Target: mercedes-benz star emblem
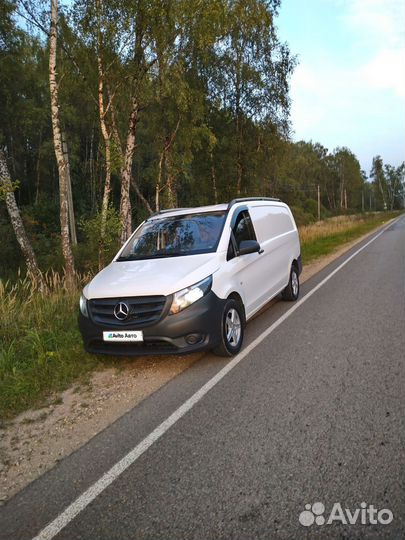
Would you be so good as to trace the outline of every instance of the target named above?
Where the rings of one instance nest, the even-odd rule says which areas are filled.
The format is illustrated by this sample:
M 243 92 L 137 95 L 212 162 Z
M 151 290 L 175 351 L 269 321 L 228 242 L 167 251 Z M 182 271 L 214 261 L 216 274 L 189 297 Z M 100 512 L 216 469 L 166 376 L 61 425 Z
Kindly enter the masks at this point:
M 114 308 L 114 314 L 116 318 L 117 319 L 121 321 L 125 320 L 128 317 L 129 313 L 129 307 L 126 303 L 122 302 L 119 302 Z

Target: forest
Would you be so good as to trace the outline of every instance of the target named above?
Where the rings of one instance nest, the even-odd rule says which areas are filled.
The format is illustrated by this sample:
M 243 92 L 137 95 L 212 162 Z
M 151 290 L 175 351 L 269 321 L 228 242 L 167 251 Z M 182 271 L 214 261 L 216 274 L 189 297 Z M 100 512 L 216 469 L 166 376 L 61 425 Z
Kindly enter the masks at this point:
M 347 146 L 327 150 L 321 142 L 305 141 L 293 142 L 289 90 L 299 51 L 290 51 L 288 44 L 280 41 L 277 20 L 281 0 L 73 0 L 63 4 L 55 0 L 0 0 L 0 234 L 3 241 L 0 262 L 0 280 L 14 279 L 20 269 L 41 284 L 43 274 L 49 270 L 64 271 L 67 287 L 74 287 L 78 272 L 93 272 L 105 265 L 139 222 L 163 208 L 216 204 L 240 196 L 275 196 L 290 204 L 299 225 L 340 214 L 401 209 L 404 204 L 404 164 L 393 167 L 376 154 L 370 171 L 362 171 L 357 157 Z M 318 217 L 318 189 L 321 203 Z

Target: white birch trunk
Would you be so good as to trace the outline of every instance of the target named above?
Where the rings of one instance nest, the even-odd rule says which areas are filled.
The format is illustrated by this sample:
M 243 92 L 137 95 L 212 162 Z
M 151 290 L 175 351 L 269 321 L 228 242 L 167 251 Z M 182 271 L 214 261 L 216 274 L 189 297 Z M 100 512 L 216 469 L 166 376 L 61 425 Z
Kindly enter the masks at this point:
M 66 166 L 67 193 L 68 201 L 68 213 L 70 236 L 72 245 L 77 246 L 77 238 L 74 209 L 72 189 L 70 170 L 68 154 L 68 149 L 67 144 L 64 133 L 62 131 L 62 148 Z
M 162 181 L 163 167 L 165 156 L 165 150 L 164 148 L 159 159 L 158 176 L 155 188 L 155 210 L 156 212 L 160 212 L 160 197 L 161 185 Z
M 124 162 L 124 153 L 122 148 L 121 139 L 118 130 L 116 118 L 116 114 L 114 105 L 108 85 L 107 86 L 107 90 L 109 98 L 109 107 L 111 112 L 112 132 L 112 137 L 116 144 L 117 149 L 120 153 L 121 161 Z M 149 213 L 152 214 L 153 212 L 152 208 L 149 203 L 140 190 L 139 187 L 132 174 L 131 173 L 130 182 L 131 186 L 133 187 L 139 198 Z
M 120 210 L 121 229 L 120 238 L 121 243 L 124 244 L 129 237 L 132 231 L 131 207 L 130 194 L 130 188 L 132 172 L 133 155 L 134 155 L 136 144 L 135 139 L 137 120 L 138 122 L 138 102 L 134 96 L 131 103 L 131 111 L 129 119 L 125 153 L 121 173 L 121 187 Z
M 213 157 L 213 153 L 211 149 L 210 154 L 211 170 L 212 188 L 213 186 L 214 202 L 216 204 L 218 204 L 218 194 L 217 190 L 216 173 Z
M 63 153 L 62 140 L 60 122 L 59 99 L 59 91 L 56 76 L 57 30 L 58 8 L 58 4 L 57 0 L 51 0 L 51 21 L 49 43 L 49 78 L 51 105 L 51 115 L 53 134 L 55 156 L 57 161 L 59 180 L 60 210 L 61 240 L 65 269 L 66 286 L 70 289 L 75 287 L 75 273 L 74 262 L 69 233 L 68 202 L 67 173 L 67 165 Z
M 0 148 L 0 186 L 1 190 L 4 194 L 7 209 L 14 232 L 19 245 L 24 256 L 27 268 L 27 272 L 34 284 L 43 292 L 46 288 L 45 283 L 41 272 L 38 266 L 33 248 L 27 236 L 25 229 L 16 201 L 12 184 L 7 165 L 6 158 L 4 152 Z
M 111 190 L 111 136 L 107 128 L 105 118 L 104 95 L 104 76 L 100 50 L 98 56 L 98 68 L 99 76 L 98 93 L 99 115 L 100 125 L 105 147 L 105 179 L 103 197 L 101 211 L 100 242 L 99 240 L 99 271 L 105 266 L 105 247 L 106 225 L 108 208 Z

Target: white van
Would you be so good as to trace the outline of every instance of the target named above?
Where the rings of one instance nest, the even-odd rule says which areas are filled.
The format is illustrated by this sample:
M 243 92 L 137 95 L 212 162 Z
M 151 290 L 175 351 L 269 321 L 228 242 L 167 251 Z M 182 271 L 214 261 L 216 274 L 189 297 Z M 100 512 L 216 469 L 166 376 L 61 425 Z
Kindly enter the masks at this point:
M 244 198 L 213 206 L 165 210 L 149 217 L 135 231 L 110 264 L 98 274 L 84 289 L 80 301 L 79 323 L 86 350 L 90 352 L 129 355 L 167 353 L 187 353 L 198 350 L 213 349 L 218 355 L 229 356 L 236 354 L 241 349 L 245 323 L 271 299 L 281 292 L 284 299 L 294 301 L 299 296 L 299 276 L 302 269 L 298 231 L 289 207 L 277 199 L 263 198 Z

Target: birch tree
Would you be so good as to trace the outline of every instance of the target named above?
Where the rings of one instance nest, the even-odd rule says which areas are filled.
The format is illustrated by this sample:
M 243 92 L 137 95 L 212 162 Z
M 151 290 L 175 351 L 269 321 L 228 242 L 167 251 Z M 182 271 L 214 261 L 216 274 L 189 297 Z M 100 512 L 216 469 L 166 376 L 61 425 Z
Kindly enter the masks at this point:
M 38 266 L 34 251 L 26 233 L 25 228 L 16 201 L 14 191 L 15 187 L 12 182 L 10 176 L 4 151 L 0 147 L 0 198 L 5 200 L 7 209 L 16 238 L 25 259 L 28 273 L 34 284 L 38 286 L 42 292 L 45 290 L 45 283 L 41 272 Z
M 67 165 L 63 151 L 62 140 L 60 116 L 59 89 L 57 79 L 57 39 L 58 17 L 58 0 L 51 0 L 51 18 L 49 40 L 49 81 L 51 105 L 51 114 L 54 150 L 58 168 L 59 182 L 60 215 L 61 237 L 62 250 L 65 268 L 66 286 L 71 289 L 75 286 L 75 271 L 73 254 L 69 234 L 68 197 L 68 188 Z
M 370 176 L 374 182 L 375 191 L 376 199 L 378 194 L 380 194 L 382 203 L 383 210 L 387 208 L 387 199 L 386 195 L 387 191 L 387 187 L 382 158 L 378 155 L 373 158 L 372 164 L 372 168 L 370 172 Z
M 97 0 L 96 4 L 97 8 L 97 58 L 98 80 L 98 106 L 100 126 L 101 131 L 104 142 L 105 154 L 105 177 L 101 211 L 100 235 L 99 242 L 99 270 L 103 269 L 105 262 L 105 240 L 107 216 L 111 190 L 111 131 L 107 125 L 106 115 L 112 96 L 107 103 L 107 110 L 105 104 L 105 73 L 104 66 L 102 21 L 103 15 L 103 4 L 102 0 Z
M 400 166 L 396 167 L 386 164 L 384 165 L 384 169 L 386 181 L 387 189 L 388 202 L 389 210 L 393 210 L 395 206 L 399 207 L 399 202 L 403 200 L 403 183 L 405 167 L 404 162 Z

